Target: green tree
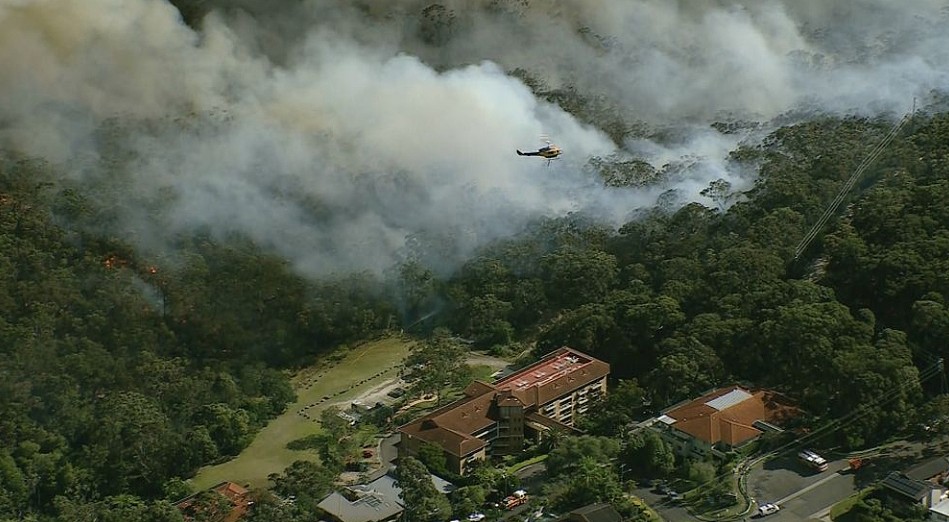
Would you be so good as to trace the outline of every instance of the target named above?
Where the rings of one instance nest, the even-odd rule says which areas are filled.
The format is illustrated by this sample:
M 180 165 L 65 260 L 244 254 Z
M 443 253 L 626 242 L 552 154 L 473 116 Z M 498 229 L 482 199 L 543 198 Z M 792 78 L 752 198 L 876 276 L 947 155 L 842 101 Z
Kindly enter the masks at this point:
M 486 491 L 482 486 L 476 485 L 471 485 L 458 488 L 451 492 L 449 497 L 452 513 L 455 518 L 460 520 L 465 518 L 469 515 L 479 511 L 484 504 L 486 499 Z
M 146 502 L 136 497 L 129 495 L 121 495 L 94 502 L 82 503 L 63 497 L 57 497 L 56 501 L 57 519 L 66 522 L 86 522 L 90 521 L 113 522 L 124 522 L 132 520 L 137 520 L 153 522 L 184 522 L 184 518 L 179 510 L 167 502 Z M 226 498 L 223 498 L 222 509 L 230 509 L 230 504 Z M 194 518 L 195 521 L 211 520 L 205 516 L 201 518 Z
M 298 460 L 294 462 L 280 474 L 271 474 L 268 478 L 272 484 L 271 489 L 278 495 L 284 498 L 295 496 L 299 504 L 304 506 L 315 507 L 331 490 L 336 474 L 315 462 Z
M 162 490 L 166 501 L 173 502 L 185 498 L 193 493 L 191 486 L 185 481 L 178 477 L 174 477 L 163 483 Z
M 612 502 L 620 500 L 624 494 L 618 478 L 613 468 L 606 463 L 590 456 L 583 456 L 574 466 L 570 477 L 565 477 L 548 488 L 553 506 L 560 512 L 591 504 L 602 502 Z
M 450 506 L 446 497 L 437 490 L 428 471 L 421 462 L 411 457 L 401 459 L 396 470 L 396 484 L 401 490 L 400 497 L 405 508 L 402 517 L 407 522 L 434 522 L 443 519 L 450 514 Z
M 616 436 L 624 432 L 637 418 L 642 410 L 648 403 L 645 390 L 641 387 L 636 379 L 620 380 L 607 394 L 600 404 L 595 408 L 581 417 L 580 424 L 589 432 L 594 435 L 607 436 Z
M 416 458 L 421 462 L 434 474 L 444 477 L 448 473 L 446 457 L 441 447 L 436 444 L 426 442 L 421 445 L 418 450 L 418 454 Z
M 665 477 L 669 476 L 675 469 L 675 455 L 673 450 L 656 432 L 647 429 L 638 431 L 627 440 L 621 456 L 623 462 L 634 476 L 646 478 Z
M 618 270 L 616 257 L 604 251 L 582 251 L 564 249 L 543 257 L 541 262 L 545 269 L 547 284 L 547 296 L 550 303 L 565 308 L 570 308 L 602 299 L 615 284 Z
M 430 339 L 415 344 L 406 360 L 406 365 L 414 371 L 413 376 L 414 380 L 411 385 L 412 392 L 419 394 L 437 394 L 439 404 L 443 399 L 443 391 L 452 384 L 458 385 L 467 384 L 468 371 L 464 362 L 465 353 L 460 344 L 453 340 L 447 330 L 441 329 L 435 331 Z
M 606 463 L 617 457 L 620 451 L 620 443 L 613 438 L 583 435 L 576 437 L 565 437 L 559 445 L 549 452 L 549 458 L 545 461 L 549 477 L 555 479 L 572 474 L 581 460 L 585 458 L 589 458 L 598 462 Z
M 246 411 L 242 409 L 235 409 L 225 403 L 217 403 L 205 406 L 199 415 L 210 436 L 221 453 L 225 455 L 236 455 L 249 443 L 251 431 L 250 418 Z
M 714 464 L 706 461 L 698 461 L 696 462 L 691 462 L 688 468 L 688 479 L 696 484 L 703 485 L 708 485 L 715 479 L 716 471 Z

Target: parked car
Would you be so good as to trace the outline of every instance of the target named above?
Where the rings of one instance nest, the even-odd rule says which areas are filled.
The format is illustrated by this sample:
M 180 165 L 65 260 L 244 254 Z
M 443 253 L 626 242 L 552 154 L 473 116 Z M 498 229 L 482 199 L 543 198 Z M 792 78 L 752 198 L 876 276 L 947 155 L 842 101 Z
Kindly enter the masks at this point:
M 480 522 L 486 518 L 485 514 L 479 513 L 473 513 L 468 516 L 468 521 L 471 522 Z
M 767 503 L 759 506 L 759 516 L 767 516 L 776 513 L 781 509 L 778 505 L 771 503 Z

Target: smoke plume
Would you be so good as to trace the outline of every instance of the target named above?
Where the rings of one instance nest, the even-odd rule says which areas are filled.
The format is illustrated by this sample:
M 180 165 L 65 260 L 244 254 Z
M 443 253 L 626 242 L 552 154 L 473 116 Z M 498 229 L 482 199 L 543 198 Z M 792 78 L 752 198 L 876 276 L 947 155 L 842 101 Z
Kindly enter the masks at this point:
M 941 2 L 865 0 L 838 6 L 819 1 L 718 1 L 603 0 L 443 2 L 396 1 L 218 2 L 195 30 L 184 24 L 176 8 L 162 0 L 0 0 L 0 147 L 46 158 L 117 217 L 103 226 L 153 252 L 161 252 L 176 235 L 200 228 L 219 235 L 242 234 L 290 259 L 304 273 L 315 276 L 358 270 L 381 271 L 402 258 L 422 255 L 448 269 L 486 242 L 516 233 L 532 219 L 581 211 L 618 225 L 671 189 L 680 192 L 680 202 L 695 200 L 710 181 L 722 178 L 739 190 L 751 180 L 727 164 L 727 153 L 756 134 L 720 134 L 708 124 L 721 119 L 767 122 L 789 112 L 899 113 L 949 84 L 949 33 L 942 31 L 948 16 Z M 535 90 L 571 89 L 648 131 L 616 143 L 601 130 L 541 98 L 513 74 L 519 68 L 536 81 Z M 644 159 L 658 168 L 670 163 L 688 165 L 658 185 L 639 188 L 608 187 L 585 167 L 592 156 Z M 517 157 L 513 150 L 538 148 L 547 134 L 566 152 L 548 167 L 542 159 Z

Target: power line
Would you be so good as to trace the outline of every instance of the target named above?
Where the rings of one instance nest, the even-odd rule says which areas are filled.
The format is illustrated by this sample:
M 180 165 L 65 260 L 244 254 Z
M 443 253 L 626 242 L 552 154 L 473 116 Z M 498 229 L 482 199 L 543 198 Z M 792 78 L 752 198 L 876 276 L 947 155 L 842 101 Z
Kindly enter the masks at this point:
M 852 189 L 856 182 L 877 159 L 894 139 L 902 128 L 911 118 L 912 114 L 907 114 L 895 125 L 891 129 L 881 142 L 877 144 L 858 166 L 843 186 L 835 198 L 797 246 L 793 257 L 795 260 L 799 258 L 835 213 L 840 205 Z

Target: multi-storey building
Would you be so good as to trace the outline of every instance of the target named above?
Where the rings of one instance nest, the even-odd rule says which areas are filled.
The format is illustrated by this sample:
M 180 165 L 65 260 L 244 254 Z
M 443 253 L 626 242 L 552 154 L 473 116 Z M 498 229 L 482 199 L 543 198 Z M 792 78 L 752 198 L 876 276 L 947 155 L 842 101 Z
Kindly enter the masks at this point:
M 399 447 L 400 456 L 415 456 L 422 445 L 428 443 L 437 445 L 444 451 L 449 469 L 463 475 L 471 464 L 488 456 L 510 454 L 522 450 L 525 438 L 539 439 L 546 432 L 552 429 L 574 430 L 575 415 L 587 412 L 590 405 L 606 393 L 606 379 L 609 373 L 609 364 L 572 349 L 564 347 L 553 352 L 536 363 L 491 384 L 475 380 L 464 391 L 464 397 L 400 428 L 401 440 Z

